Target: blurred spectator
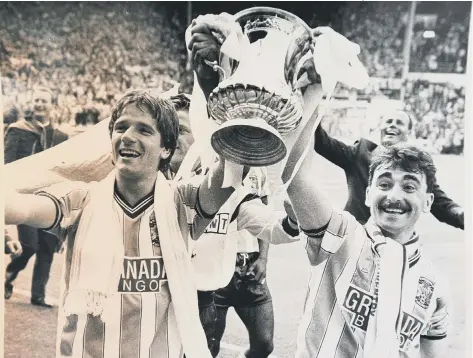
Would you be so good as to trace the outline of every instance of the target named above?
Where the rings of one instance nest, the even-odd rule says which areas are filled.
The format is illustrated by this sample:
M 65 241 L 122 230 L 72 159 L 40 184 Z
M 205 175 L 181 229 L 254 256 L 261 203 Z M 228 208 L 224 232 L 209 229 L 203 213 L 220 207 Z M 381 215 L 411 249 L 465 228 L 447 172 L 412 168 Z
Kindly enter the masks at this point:
M 377 77 L 400 77 L 402 73 L 403 63 L 403 52 L 404 36 L 409 6 L 409 2 L 347 2 L 341 7 L 339 16 L 334 20 L 333 27 L 349 39 L 360 45 L 361 49 L 360 58 L 368 70 L 370 76 Z
M 23 113 L 23 103 L 35 85 L 47 85 L 58 93 L 56 106 L 51 115 L 54 122 L 70 135 L 80 133 L 89 125 L 107 117 L 117 98 L 130 88 L 153 88 L 160 92 L 171 88 L 176 81 L 181 83 L 181 89 L 188 92 L 192 89 L 193 75 L 186 66 L 187 60 L 183 34 L 187 25 L 186 7 L 174 3 L 104 2 L 31 3 L 5 2 L 0 5 L 0 16 L 3 25 L 0 29 L 0 67 L 3 93 L 12 99 L 18 113 Z M 401 87 L 392 80 L 401 78 L 404 61 L 403 55 L 404 39 L 410 6 L 410 2 L 343 2 L 337 7 L 324 8 L 316 2 L 305 5 L 304 10 L 314 14 L 309 26 L 329 25 L 361 46 L 360 57 L 371 77 L 376 77 L 367 88 L 359 91 L 339 85 L 333 98 L 352 101 L 369 101 L 374 96 L 386 96 L 392 99 L 400 99 Z M 468 35 L 468 26 L 471 4 L 418 2 L 416 14 L 435 20 L 428 23 L 416 22 L 411 50 L 410 71 L 465 73 Z M 415 88 L 406 88 L 406 107 L 416 113 L 417 120 L 416 131 L 417 137 L 427 141 L 433 140 L 431 147 L 440 152 L 462 147 L 464 93 L 459 95 L 460 90 L 444 84 L 419 85 Z M 428 26 L 434 26 L 436 37 L 427 40 L 423 35 Z M 14 112 L 4 118 L 11 122 L 16 118 Z M 407 82 L 406 87 L 415 85 Z
M 458 154 L 463 152 L 464 132 L 465 91 L 464 87 L 455 88 L 453 84 L 434 83 L 422 80 L 409 81 L 406 86 L 405 109 L 413 114 L 416 120 L 414 124 L 414 131 L 416 137 L 430 142 L 435 151 L 441 153 Z
M 435 7 L 430 6 L 424 10 L 420 7 L 419 12 L 434 13 L 429 17 L 434 17 L 434 24 L 427 27 L 421 22 L 416 23 L 412 40 L 410 63 L 410 72 L 417 72 L 461 73 L 466 72 L 466 58 L 468 43 L 469 21 L 469 17 L 471 9 L 471 3 L 445 3 L 441 2 L 435 4 Z M 431 30 L 431 36 L 425 36 L 425 30 Z
M 186 57 L 184 41 L 177 41 L 179 29 L 185 27 L 175 16 L 173 6 L 153 3 L 89 3 L 85 2 L 55 3 L 16 3 L 10 2 L 0 4 L 0 17 L 2 21 L 0 32 L 0 49 L 3 92 L 11 98 L 30 91 L 36 84 L 52 88 L 59 94 L 57 107 L 52 115 L 57 124 L 92 123 L 107 117 L 116 99 L 130 88 L 158 87 L 166 91 L 172 82 L 179 79 L 184 70 L 180 64 Z
M 33 109 L 29 112 L 23 112 L 31 117 L 16 122 L 10 125 L 5 135 L 5 148 L 4 159 L 7 164 L 45 150 L 66 140 L 67 136 L 52 126 L 50 115 L 53 107 L 53 93 L 46 87 L 37 87 L 33 92 L 33 102 L 29 107 Z M 4 298 L 9 299 L 13 292 L 13 283 L 17 276 L 27 265 L 31 257 L 36 255 L 33 276 L 31 299 L 31 304 L 48 308 L 53 307 L 45 302 L 46 286 L 49 276 L 54 254 L 59 244 L 57 237 L 49 232 L 24 225 L 18 225 L 18 238 L 23 248 L 19 256 L 12 256 L 11 262 L 7 265 L 4 286 Z

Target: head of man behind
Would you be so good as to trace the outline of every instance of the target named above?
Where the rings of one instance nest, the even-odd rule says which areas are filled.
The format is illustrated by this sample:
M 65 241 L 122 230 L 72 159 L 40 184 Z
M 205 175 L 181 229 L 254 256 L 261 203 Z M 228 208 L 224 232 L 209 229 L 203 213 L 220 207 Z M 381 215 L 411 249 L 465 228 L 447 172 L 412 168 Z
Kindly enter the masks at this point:
M 181 165 L 183 160 L 189 149 L 194 142 L 193 134 L 191 128 L 189 117 L 190 97 L 186 94 L 182 93 L 171 97 L 170 100 L 173 104 L 177 112 L 179 120 L 179 135 L 175 152 L 170 161 L 169 166 L 172 173 L 177 173 Z
M 381 140 L 381 144 L 386 147 L 394 145 L 398 143 L 407 142 L 410 135 L 413 127 L 413 123 L 411 118 L 405 111 L 399 110 L 393 110 L 383 115 L 380 124 Z
M 53 106 L 53 102 L 54 96 L 53 92 L 49 88 L 42 86 L 37 86 L 33 91 L 32 97 L 33 115 L 35 119 L 41 122 L 46 124 L 50 121 L 50 117 Z
M 414 146 L 400 143 L 386 148 L 379 147 L 373 158 L 369 173 L 369 182 L 366 191 L 366 205 L 370 207 L 371 215 L 376 225 L 382 230 L 383 234 L 401 243 L 407 243 L 414 233 L 416 224 L 422 212 L 429 212 L 434 198 L 432 191 L 435 180 L 436 169 L 430 154 Z

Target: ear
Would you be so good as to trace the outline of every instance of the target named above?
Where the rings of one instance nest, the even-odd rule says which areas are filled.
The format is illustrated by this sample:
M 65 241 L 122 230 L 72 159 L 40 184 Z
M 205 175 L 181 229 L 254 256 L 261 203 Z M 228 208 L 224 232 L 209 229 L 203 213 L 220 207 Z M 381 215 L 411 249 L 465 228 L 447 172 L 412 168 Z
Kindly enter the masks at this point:
M 166 159 L 170 156 L 171 152 L 168 148 L 163 148 L 163 149 L 160 155 L 161 159 Z
M 424 201 L 423 212 L 427 213 L 430 212 L 432 204 L 434 200 L 434 194 L 432 193 L 426 193 L 426 196 Z
M 371 201 L 370 192 L 370 188 L 369 185 L 366 189 L 366 193 L 365 204 L 367 207 L 370 207 Z

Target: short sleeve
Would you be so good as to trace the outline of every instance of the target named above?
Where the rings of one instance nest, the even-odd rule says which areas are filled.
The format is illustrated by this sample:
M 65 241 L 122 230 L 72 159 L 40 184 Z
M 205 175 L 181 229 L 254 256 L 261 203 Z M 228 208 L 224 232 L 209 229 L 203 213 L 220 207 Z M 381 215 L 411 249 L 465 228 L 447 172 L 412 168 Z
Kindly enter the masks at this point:
M 196 239 L 203 233 L 213 217 L 208 217 L 207 214 L 202 211 L 199 200 L 199 189 L 205 177 L 199 174 L 188 179 L 178 181 L 175 186 L 176 190 L 176 195 L 175 200 L 177 207 L 178 215 L 182 216 L 184 211 L 190 232 L 190 236 L 194 239 Z
M 437 288 L 439 292 L 438 291 L 437 297 L 435 303 L 436 307 L 429 321 L 423 329 L 421 333 L 421 338 L 434 340 L 441 339 L 446 337 L 450 321 L 449 317 L 450 315 L 448 301 L 449 301 L 448 294 L 448 287 L 446 281 L 441 279 L 438 282 Z
M 66 182 L 53 185 L 36 192 L 35 194 L 49 197 L 56 204 L 56 218 L 53 225 L 46 230 L 61 237 L 63 236 L 61 232 L 66 230 L 72 225 L 76 224 L 82 212 L 90 197 L 90 184 L 79 182 Z
M 354 234 L 355 228 L 358 224 L 352 215 L 346 212 L 340 212 L 333 210 L 329 222 L 323 227 L 313 230 L 307 230 L 301 229 L 308 238 L 309 239 L 314 239 L 321 240 L 321 247 L 327 252 L 332 254 L 336 252 L 345 240 L 347 236 Z

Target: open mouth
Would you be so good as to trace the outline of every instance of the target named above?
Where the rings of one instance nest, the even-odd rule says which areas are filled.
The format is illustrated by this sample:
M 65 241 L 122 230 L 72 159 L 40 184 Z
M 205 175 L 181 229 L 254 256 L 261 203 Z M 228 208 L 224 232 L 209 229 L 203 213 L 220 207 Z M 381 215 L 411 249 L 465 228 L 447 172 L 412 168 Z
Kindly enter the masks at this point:
M 385 131 L 385 135 L 393 136 L 397 136 L 398 135 L 398 131 L 397 131 L 393 129 L 388 129 L 386 130 Z
M 140 156 L 141 154 L 138 152 L 134 150 L 130 149 L 120 149 L 119 151 L 119 155 L 124 158 L 136 158 Z
M 405 214 L 411 210 L 407 207 L 396 205 L 388 205 L 390 206 L 384 205 L 380 205 L 379 207 L 380 211 L 390 215 L 401 215 Z
M 406 213 L 408 211 L 406 210 L 394 208 L 382 208 L 382 212 L 383 211 L 389 214 L 397 214 L 401 215 Z

